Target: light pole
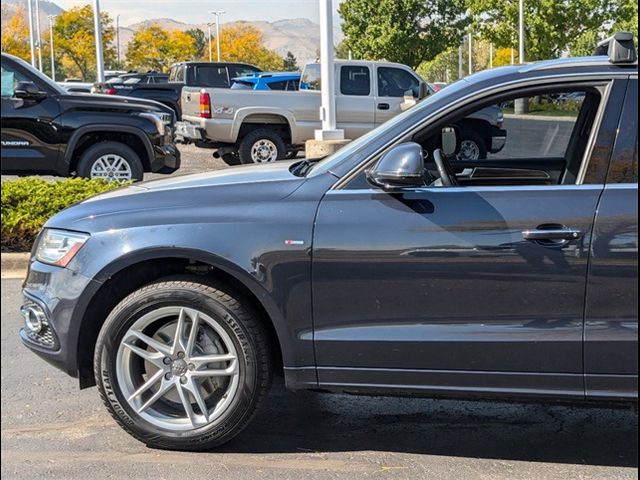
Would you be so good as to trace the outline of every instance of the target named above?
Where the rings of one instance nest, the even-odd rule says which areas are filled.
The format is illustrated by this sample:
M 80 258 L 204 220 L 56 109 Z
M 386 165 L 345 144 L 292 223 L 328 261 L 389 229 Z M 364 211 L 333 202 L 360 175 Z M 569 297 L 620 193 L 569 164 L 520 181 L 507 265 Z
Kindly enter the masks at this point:
M 39 0 L 35 0 L 35 12 L 36 34 L 36 42 L 38 57 L 38 69 L 42 72 L 43 68 L 42 63 L 42 49 L 41 32 L 40 25 L 39 4 Z
M 216 18 L 215 22 L 216 32 L 216 37 L 217 57 L 217 61 L 220 62 L 221 60 L 220 36 L 219 33 L 219 21 L 220 17 L 228 12 L 220 10 L 218 11 L 210 11 L 209 13 L 215 16 Z
M 472 33 L 470 31 L 468 34 L 468 71 L 469 75 L 473 74 L 473 59 L 472 55 L 473 55 Z
M 525 60 L 524 45 L 524 0 L 519 0 L 519 63 L 523 64 Z
M 212 47 L 211 43 L 212 43 L 211 31 L 211 27 L 213 24 L 213 22 L 209 22 L 208 24 L 207 22 L 208 32 L 208 52 L 209 62 L 212 62 Z
M 53 36 L 53 22 L 57 15 L 48 15 L 49 25 L 50 46 L 51 66 L 51 77 L 54 82 L 56 80 L 55 65 L 54 47 Z
M 97 82 L 104 82 L 105 79 L 104 74 L 104 67 L 101 24 L 99 0 L 94 0 L 93 4 L 94 16 L 94 25 L 96 48 L 96 52 Z
M 30 46 L 31 64 L 34 68 L 36 65 L 36 57 L 34 39 L 33 11 L 32 10 L 32 0 L 27 0 L 28 10 L 28 18 L 29 38 Z
M 116 14 L 116 35 L 117 59 L 118 69 L 122 68 L 121 67 L 120 62 L 121 62 L 120 47 L 119 25 L 119 22 L 120 14 Z

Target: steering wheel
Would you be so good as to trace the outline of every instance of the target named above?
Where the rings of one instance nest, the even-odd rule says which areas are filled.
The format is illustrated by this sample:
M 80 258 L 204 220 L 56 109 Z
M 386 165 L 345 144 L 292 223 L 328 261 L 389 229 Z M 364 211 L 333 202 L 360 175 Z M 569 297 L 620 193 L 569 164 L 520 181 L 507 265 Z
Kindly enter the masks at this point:
M 435 149 L 433 152 L 434 161 L 436 165 L 443 186 L 458 186 L 459 184 L 455 175 L 455 173 L 441 149 Z

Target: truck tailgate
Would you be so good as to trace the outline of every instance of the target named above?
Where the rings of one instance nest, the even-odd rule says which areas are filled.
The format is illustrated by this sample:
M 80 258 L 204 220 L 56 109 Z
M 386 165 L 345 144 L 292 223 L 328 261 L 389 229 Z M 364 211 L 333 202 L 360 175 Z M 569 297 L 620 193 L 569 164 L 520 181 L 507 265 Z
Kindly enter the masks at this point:
M 185 116 L 198 117 L 200 113 L 199 109 L 200 99 L 200 91 L 203 90 L 199 87 L 186 87 L 186 86 L 182 88 L 181 99 L 182 115 Z

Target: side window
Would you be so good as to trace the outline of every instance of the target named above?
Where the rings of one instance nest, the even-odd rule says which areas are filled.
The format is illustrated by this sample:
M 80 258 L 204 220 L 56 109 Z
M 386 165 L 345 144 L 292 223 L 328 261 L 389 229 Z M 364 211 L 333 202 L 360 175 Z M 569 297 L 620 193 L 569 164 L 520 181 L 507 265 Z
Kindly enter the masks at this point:
M 287 82 L 287 86 L 286 90 L 291 91 L 295 91 L 299 90 L 299 81 L 297 80 L 290 80 Z
M 628 85 L 624 101 L 624 104 L 617 130 L 617 136 L 609 165 L 609 169 L 607 175 L 607 183 L 638 183 L 638 129 L 637 125 L 638 105 L 638 86 L 637 79 L 630 79 Z
M 286 90 L 287 81 L 286 80 L 284 81 L 272 82 L 268 84 L 268 88 L 271 90 L 278 90 L 282 91 Z
M 172 70 L 169 80 L 169 81 L 173 82 L 184 83 L 185 81 L 185 73 L 186 67 L 183 65 L 180 66 L 176 67 L 175 66 Z
M 5 65 L 2 65 L 1 70 L 1 96 L 5 98 L 14 96 L 15 89 L 19 82 L 26 81 L 30 81 L 28 79 L 18 72 Z
M 601 102 L 600 91 L 594 87 L 577 90 L 550 90 L 527 98 L 505 98 L 497 104 L 483 106 L 461 118 L 453 118 L 448 125 L 455 127 L 459 142 L 458 151 L 447 158 L 461 186 L 534 185 L 575 184 L 579 176 Z M 433 175 L 434 186 L 439 186 L 437 169 L 434 168 L 433 151 L 439 147 L 440 139 L 432 136 L 424 138 L 417 134 L 413 139 L 423 145 L 428 169 Z
M 196 85 L 207 87 L 218 87 L 225 88 L 229 86 L 229 81 L 226 67 L 222 66 L 199 66 L 195 68 L 195 75 Z
M 340 94 L 347 95 L 368 96 L 370 93 L 370 75 L 369 68 L 365 66 L 342 66 L 340 72 Z
M 379 67 L 377 70 L 378 96 L 397 97 L 404 97 L 407 93 L 415 98 L 419 97 L 419 80 L 409 72 L 403 69 L 388 67 Z
M 239 66 L 229 66 L 229 77 L 232 78 L 240 77 L 260 72 L 260 70 L 254 67 L 238 65 Z
M 300 88 L 306 90 L 321 90 L 321 73 L 319 64 L 308 64 L 304 69 L 300 83 Z

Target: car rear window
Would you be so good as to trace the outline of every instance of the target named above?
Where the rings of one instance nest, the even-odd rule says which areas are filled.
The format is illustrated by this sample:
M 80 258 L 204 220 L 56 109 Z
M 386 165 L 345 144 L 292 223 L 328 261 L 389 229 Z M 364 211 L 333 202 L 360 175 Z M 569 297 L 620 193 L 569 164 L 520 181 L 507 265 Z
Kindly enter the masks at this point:
M 215 87 L 226 88 L 230 86 L 229 78 L 226 66 L 196 66 L 194 70 L 194 75 L 195 79 L 194 84 L 198 86 L 209 87 Z

